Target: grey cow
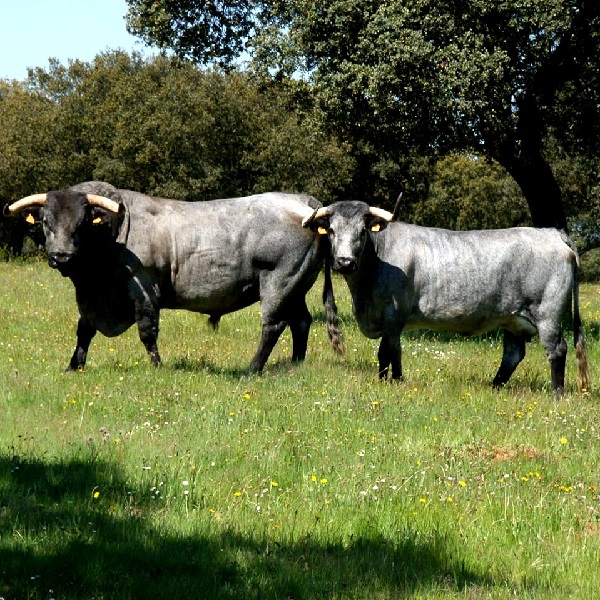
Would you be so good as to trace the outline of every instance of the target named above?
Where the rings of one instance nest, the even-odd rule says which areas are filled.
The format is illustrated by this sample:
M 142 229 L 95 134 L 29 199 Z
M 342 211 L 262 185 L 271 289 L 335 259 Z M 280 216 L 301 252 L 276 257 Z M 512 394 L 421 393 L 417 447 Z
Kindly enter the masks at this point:
M 262 335 L 258 349 L 249 367 L 250 372 L 261 371 L 283 330 L 289 324 L 293 340 L 293 360 L 304 359 L 312 319 L 304 299 L 323 266 L 326 253 L 320 237 L 301 227 L 302 220 L 321 204 L 307 195 L 270 193 L 240 198 L 191 203 L 148 196 L 137 192 L 118 189 L 104 182 L 87 182 L 68 189 L 29 196 L 6 207 L 7 214 L 21 214 L 28 222 L 42 221 L 49 264 L 73 281 L 80 315 L 77 330 L 77 344 L 67 370 L 78 370 L 84 367 L 90 342 L 97 331 L 107 336 L 117 336 L 137 322 L 139 335 L 154 365 L 161 363 L 157 345 L 160 308 L 178 308 L 208 314 L 213 325 L 224 315 L 261 300 Z M 330 335 L 335 348 L 341 350 L 335 303 L 328 270 L 323 295 Z
M 354 313 L 362 333 L 370 338 L 381 338 L 378 355 L 380 378 L 386 378 L 390 366 L 394 380 L 402 377 L 400 333 L 405 330 L 423 328 L 467 334 L 478 334 L 498 327 L 504 329 L 503 355 L 500 367 L 493 381 L 495 387 L 504 386 L 525 355 L 525 343 L 538 333 L 550 362 L 552 389 L 557 393 L 563 392 L 567 346 L 561 333 L 561 318 L 570 311 L 572 301 L 575 344 L 578 363 L 578 385 L 581 390 L 589 387 L 589 375 L 578 301 L 578 258 L 573 246 L 564 234 L 554 229 L 517 228 L 483 231 L 452 231 L 394 222 L 392 214 L 362 202 L 345 201 L 318 208 L 302 225 L 330 238 L 333 270 L 343 274 L 351 292 Z

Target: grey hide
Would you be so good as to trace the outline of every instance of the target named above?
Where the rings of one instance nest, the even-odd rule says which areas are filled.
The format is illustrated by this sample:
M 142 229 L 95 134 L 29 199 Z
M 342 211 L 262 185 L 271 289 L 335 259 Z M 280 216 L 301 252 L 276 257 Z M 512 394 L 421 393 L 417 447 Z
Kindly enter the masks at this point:
M 550 361 L 552 389 L 557 393 L 563 392 L 567 346 L 562 336 L 561 319 L 573 309 L 574 334 L 579 369 L 578 382 L 580 390 L 589 388 L 589 375 L 578 301 L 578 258 L 573 245 L 563 233 L 553 229 L 517 228 L 483 231 L 452 231 L 391 221 L 392 214 L 371 214 L 379 210 L 361 202 L 345 201 L 317 210 L 303 225 L 330 238 L 333 269 L 343 274 L 351 293 L 354 313 L 362 333 L 369 338 L 381 338 L 378 356 L 380 378 L 386 378 L 390 364 L 392 379 L 402 378 L 400 335 L 402 331 L 421 328 L 465 334 L 480 334 L 496 327 L 504 330 L 503 357 L 492 385 L 499 387 L 505 384 L 525 355 L 525 343 L 538 334 Z
M 67 371 L 84 368 L 90 342 L 97 331 L 107 336 L 117 336 L 135 323 L 153 364 L 160 364 L 157 342 L 160 308 L 183 309 L 208 314 L 214 326 L 222 315 L 261 301 L 262 338 L 248 370 L 261 371 L 285 326 L 290 325 L 293 341 L 293 361 L 305 358 L 311 318 L 304 298 L 322 269 L 327 250 L 319 236 L 301 227 L 302 220 L 320 205 L 313 197 L 299 194 L 268 193 L 241 198 L 191 203 L 148 196 L 137 192 L 117 189 L 105 182 L 87 182 L 68 189 L 20 201 L 6 208 L 9 214 L 20 213 L 29 220 L 42 219 L 49 264 L 71 279 L 75 288 L 80 317 L 77 330 L 77 345 Z M 337 317 L 330 279 L 326 276 L 324 296 L 330 335 L 337 350 Z M 115 211 L 96 205 L 91 193 L 117 202 Z

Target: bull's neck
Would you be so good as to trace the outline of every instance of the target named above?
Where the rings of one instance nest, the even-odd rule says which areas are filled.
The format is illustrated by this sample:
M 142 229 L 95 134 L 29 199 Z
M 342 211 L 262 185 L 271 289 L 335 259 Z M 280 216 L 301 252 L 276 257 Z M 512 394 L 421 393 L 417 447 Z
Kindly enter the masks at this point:
M 377 276 L 380 260 L 377 254 L 374 243 L 370 234 L 366 240 L 364 249 L 359 258 L 359 262 L 357 271 L 351 274 L 343 275 L 346 281 L 352 296 L 354 307 L 361 304 L 372 295 L 372 291 L 374 287 L 373 283 Z
M 69 276 L 74 284 L 94 284 L 103 285 L 107 278 L 110 279 L 114 278 L 115 270 L 121 261 L 122 245 L 112 241 L 99 246 L 87 247 L 83 248 L 77 259 L 77 266 Z

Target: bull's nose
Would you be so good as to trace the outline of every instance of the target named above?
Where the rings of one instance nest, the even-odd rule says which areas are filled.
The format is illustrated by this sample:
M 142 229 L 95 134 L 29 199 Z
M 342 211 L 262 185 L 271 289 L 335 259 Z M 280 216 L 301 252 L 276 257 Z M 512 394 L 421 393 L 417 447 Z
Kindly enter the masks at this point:
M 351 273 L 357 270 L 357 265 L 355 259 L 346 257 L 338 257 L 335 261 L 333 266 L 334 270 L 340 273 L 345 274 Z
M 64 253 L 56 253 L 49 255 L 48 260 L 49 266 L 53 268 L 59 269 L 63 268 L 68 265 L 72 257 L 72 254 Z

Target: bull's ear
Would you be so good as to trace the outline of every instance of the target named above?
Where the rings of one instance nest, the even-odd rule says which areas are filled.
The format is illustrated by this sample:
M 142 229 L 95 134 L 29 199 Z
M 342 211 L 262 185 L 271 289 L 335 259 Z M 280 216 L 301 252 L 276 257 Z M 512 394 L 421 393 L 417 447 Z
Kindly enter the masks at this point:
M 33 226 L 37 224 L 41 221 L 41 207 L 28 207 L 21 212 L 21 218 L 26 222 L 28 226 Z
M 311 222 L 309 226 L 311 230 L 320 235 L 328 235 L 329 231 L 329 220 L 326 218 L 320 218 Z
M 91 206 L 91 216 L 92 224 L 96 226 L 109 222 L 113 219 L 115 215 L 111 212 L 101 207 L 95 206 Z
M 380 217 L 373 215 L 366 215 L 366 228 L 371 232 L 376 233 L 382 231 L 386 228 L 389 223 L 388 221 Z

